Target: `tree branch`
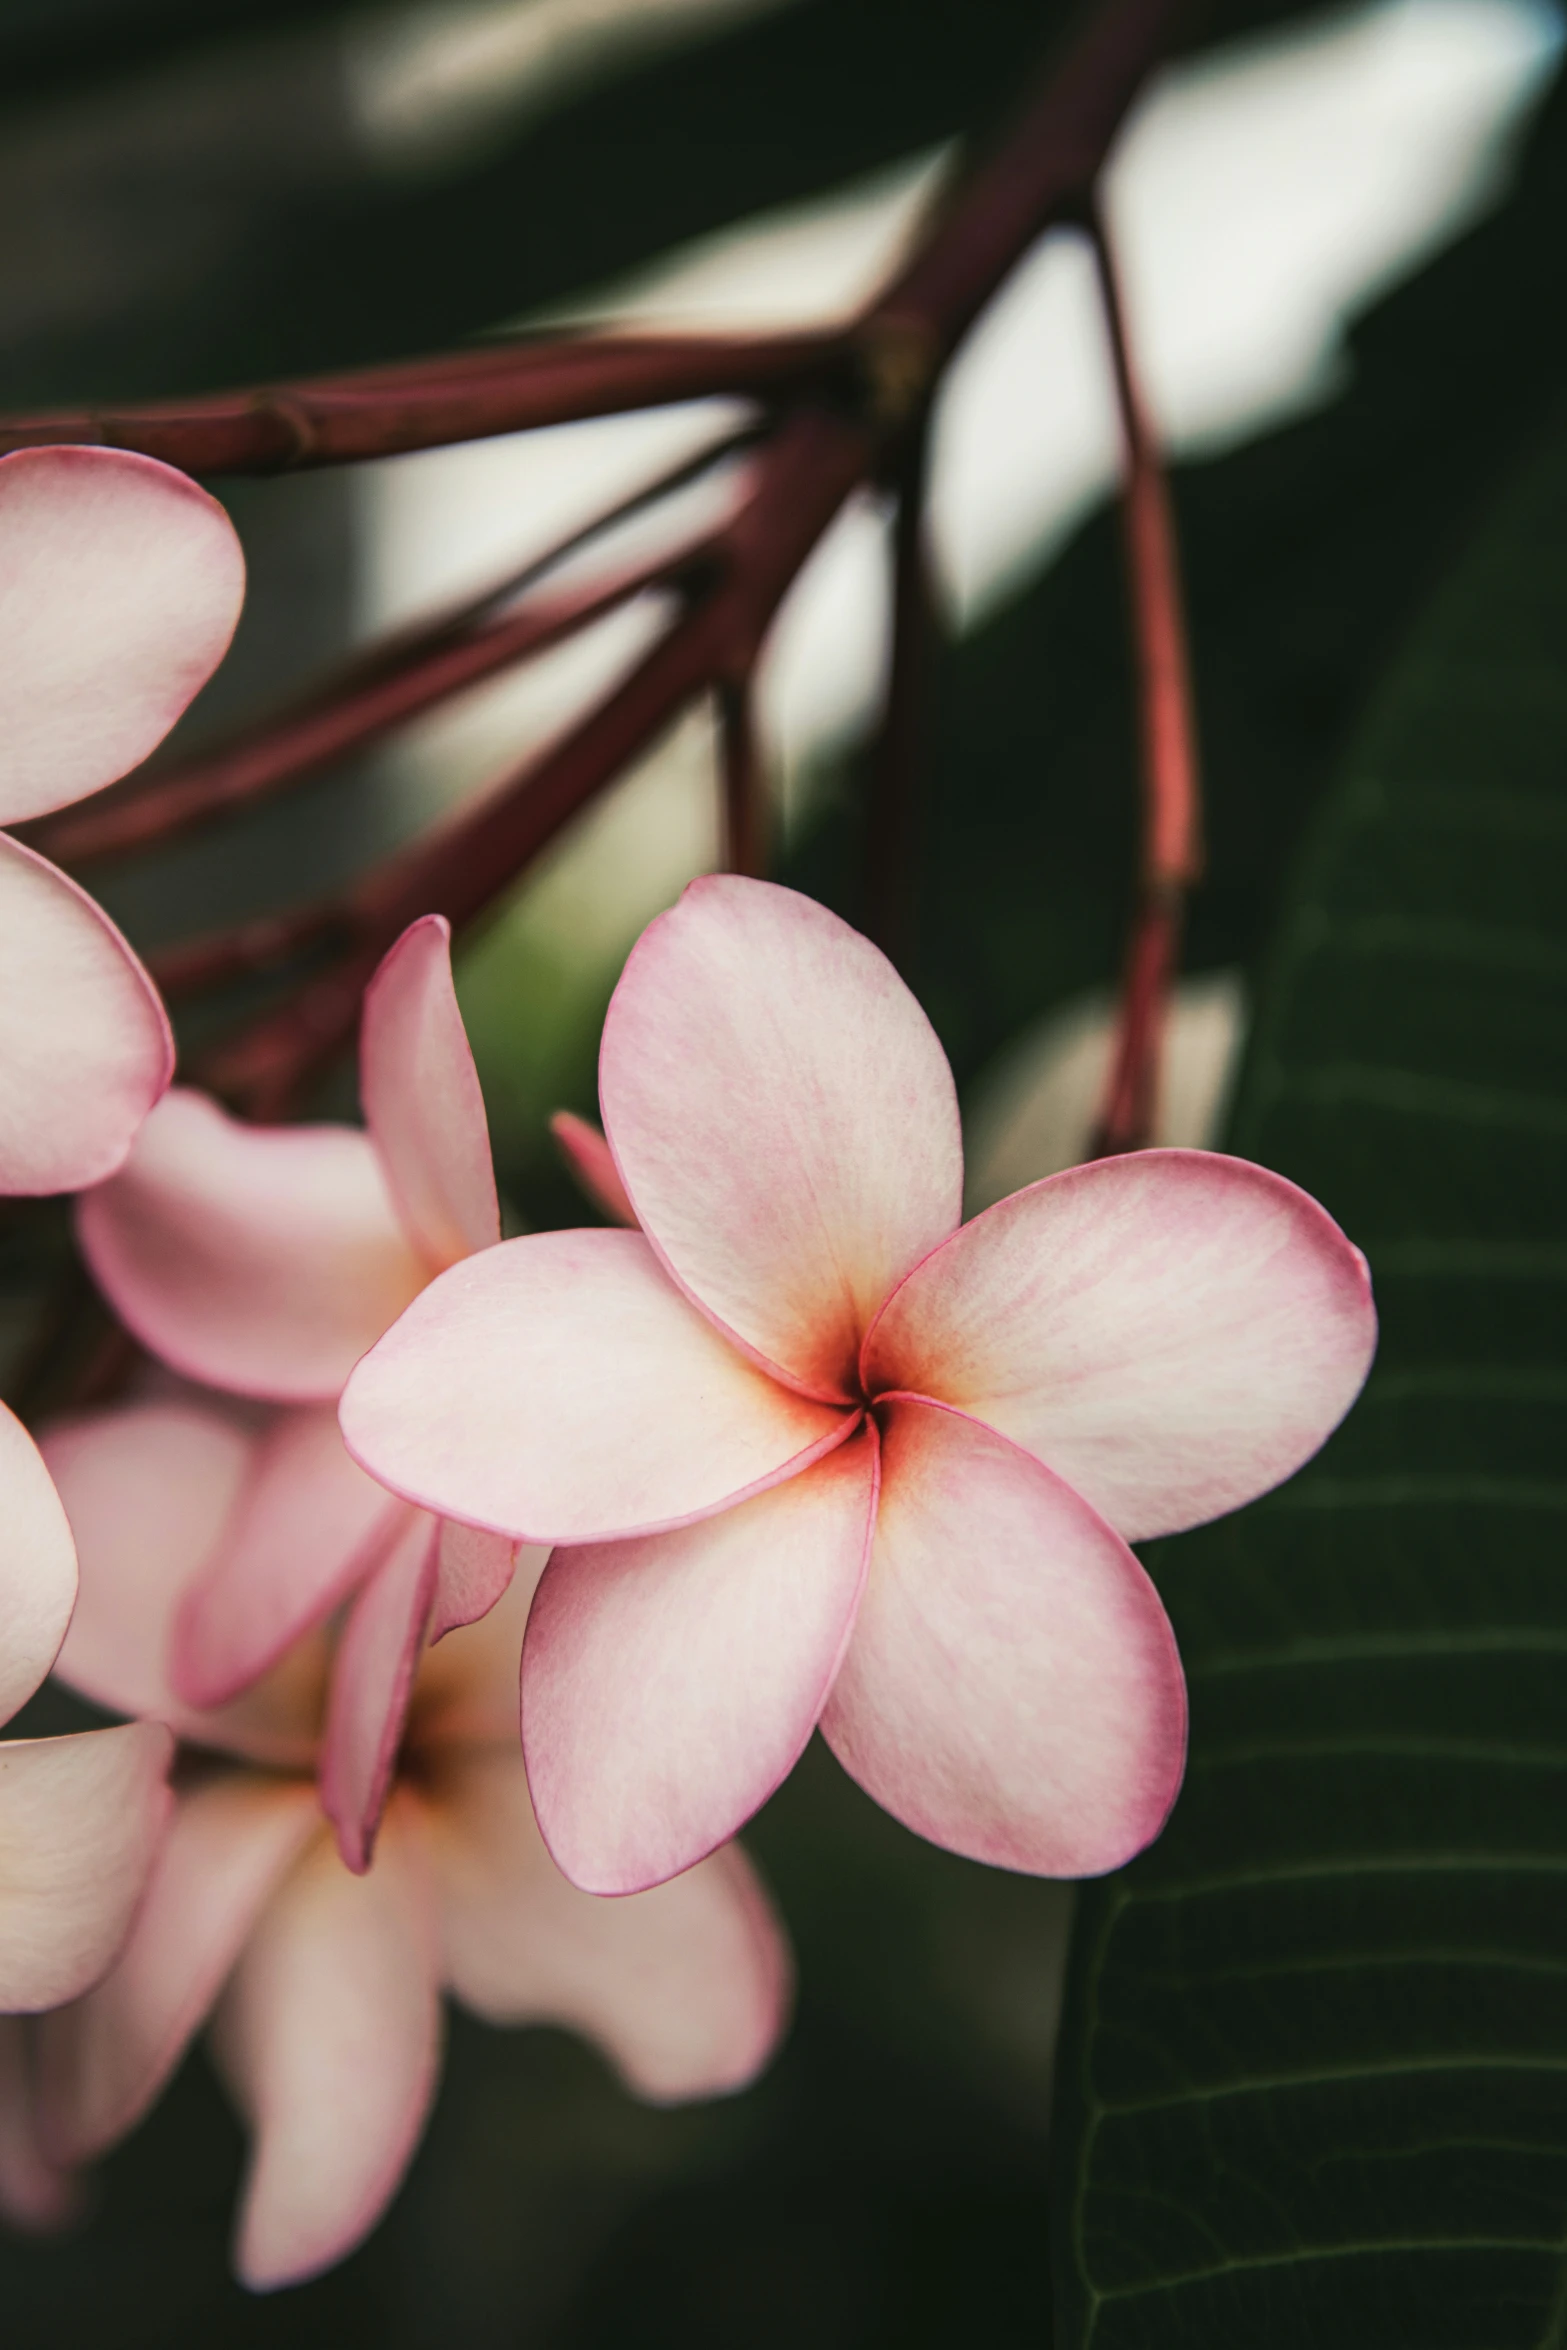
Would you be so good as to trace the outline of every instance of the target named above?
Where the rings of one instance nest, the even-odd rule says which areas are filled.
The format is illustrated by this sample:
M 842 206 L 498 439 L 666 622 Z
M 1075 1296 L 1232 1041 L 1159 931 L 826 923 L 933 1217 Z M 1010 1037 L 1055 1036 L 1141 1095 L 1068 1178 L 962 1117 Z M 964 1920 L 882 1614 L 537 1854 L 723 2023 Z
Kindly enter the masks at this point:
M 848 494 L 885 471 L 929 397 L 935 377 L 1012 266 L 1056 216 L 1082 204 L 1126 109 L 1185 15 L 1185 0 L 1112 0 L 1085 23 L 1008 139 L 958 188 L 918 254 L 850 331 L 745 340 L 589 337 L 491 347 L 349 376 L 193 402 L 13 423 L 0 448 L 68 437 L 137 448 L 197 471 L 263 471 L 349 460 L 710 393 L 769 392 L 785 401 L 781 424 L 757 463 L 753 499 L 714 540 L 707 569 L 683 580 L 684 610 L 627 679 L 560 743 L 426 839 L 394 855 L 343 898 L 164 954 L 157 966 L 175 991 L 200 989 L 327 950 L 331 964 L 302 980 L 294 996 L 197 1060 L 197 1073 L 254 1115 L 281 1116 L 355 1031 L 364 981 L 410 919 L 436 909 L 461 927 L 513 884 L 534 856 L 697 695 L 748 675 L 779 600 Z M 252 788 L 278 789 L 296 770 L 258 757 Z M 296 711 L 295 756 L 327 755 Z M 380 715 L 365 679 L 359 719 Z M 200 792 L 182 801 L 177 821 L 194 821 Z
M 329 970 L 305 981 L 295 998 L 196 1060 L 198 1078 L 254 1116 L 281 1117 L 355 1032 L 363 987 L 387 949 L 418 914 L 441 911 L 458 929 L 485 909 L 580 810 L 698 695 L 740 674 L 751 664 L 778 602 L 812 545 L 866 469 L 870 448 L 864 429 L 849 419 L 806 408 L 784 426 L 771 446 L 753 499 L 713 543 L 708 572 L 687 582 L 687 609 L 613 693 L 547 754 L 488 792 L 479 805 L 386 862 L 341 900 L 282 919 L 270 937 L 254 925 L 262 949 L 289 954 L 327 938 L 347 941 Z
M 1141 865 L 1123 979 L 1115 1047 L 1093 1156 L 1146 1147 L 1154 1128 L 1168 999 L 1177 962 L 1186 895 L 1202 869 L 1200 791 L 1194 714 L 1175 529 L 1165 477 L 1135 371 L 1114 261 L 1103 221 L 1095 216 L 1091 230 L 1111 347 L 1125 452 L 1123 522 L 1136 667 L 1143 792 Z
M 806 333 L 752 338 L 574 336 L 499 344 L 348 374 L 170 402 L 130 404 L 116 412 L 81 410 L 0 419 L 0 454 L 31 446 L 64 443 L 106 446 L 148 455 L 197 475 L 268 474 L 365 460 L 569 421 L 712 396 L 770 396 L 843 367 L 843 336 Z

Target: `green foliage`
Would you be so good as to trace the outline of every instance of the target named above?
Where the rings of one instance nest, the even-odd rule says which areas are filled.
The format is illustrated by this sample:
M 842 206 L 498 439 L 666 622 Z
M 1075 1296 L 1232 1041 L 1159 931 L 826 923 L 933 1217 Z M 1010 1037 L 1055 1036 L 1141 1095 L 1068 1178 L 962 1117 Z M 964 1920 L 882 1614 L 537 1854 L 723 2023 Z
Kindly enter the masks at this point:
M 1163 1842 L 1082 1902 L 1059 2072 L 1057 2249 L 1066 2343 L 1080 2350 L 1162 2347 L 1508 2350 L 1559 2343 L 1567 2291 L 1567 1742 L 1564 1737 L 1567 1311 L 1567 438 L 1558 434 L 1515 487 L 1414 638 L 1327 805 L 1281 933 L 1234 1125 L 1233 1146 L 1307 1185 L 1368 1251 L 1382 1309 L 1382 1350 L 1365 1398 L 1321 1457 L 1289 1487 L 1236 1518 L 1160 1548 L 1155 1562 L 1191 1677 L 1189 1782 Z

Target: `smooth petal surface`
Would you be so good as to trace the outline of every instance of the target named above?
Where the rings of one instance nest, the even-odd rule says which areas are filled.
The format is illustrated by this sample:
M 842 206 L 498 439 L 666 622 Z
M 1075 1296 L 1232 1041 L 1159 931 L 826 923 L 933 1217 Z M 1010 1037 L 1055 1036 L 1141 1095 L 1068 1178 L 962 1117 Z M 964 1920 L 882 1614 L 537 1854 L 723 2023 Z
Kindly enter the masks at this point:
M 335 1654 L 321 1773 L 321 1801 L 336 1830 L 338 1848 L 346 1867 L 360 1874 L 368 1868 L 403 1733 L 416 1669 L 424 1646 L 436 1586 L 440 1526 L 423 1513 L 411 1513 L 392 1551 L 357 1597 Z
M 992 1865 L 1048 1876 L 1092 1875 L 1119 1865 L 1158 1834 L 1179 1786 L 1185 1751 L 1185 1689 L 1172 1632 L 1153 1587 L 1120 1538 L 1071 1490 L 1018 1447 L 963 1416 L 913 1400 L 883 1406 L 883 1483 L 874 1550 L 861 1611 L 821 1726 L 840 1761 L 879 1803 L 929 1841 Z
M 366 991 L 361 1036 L 361 1095 L 367 1123 L 408 1234 L 437 1271 L 500 1239 L 500 1218 L 483 1096 L 452 983 L 449 922 L 433 914 L 413 923 L 387 954 Z
M 1132 1153 L 1058 1174 L 986 1211 L 918 1269 L 890 1301 L 866 1344 L 865 1375 L 872 1389 L 910 1389 L 958 1406 L 1017 1440 L 1081 1492 L 1130 1541 L 1172 1532 L 1223 1514 L 1284 1480 L 1318 1449 L 1360 1391 L 1375 1347 L 1376 1325 L 1365 1261 L 1318 1204 L 1281 1176 L 1218 1154 L 1174 1150 Z
M 40 1451 L 15 1416 L 0 1404 L 0 1723 L 8 1720 L 44 1679 L 63 1642 L 77 1592 L 77 1555 L 65 1511 Z
M 339 1417 L 349 1449 L 381 1482 L 426 1508 L 535 1543 L 580 1542 L 689 1521 L 800 1468 L 844 1435 L 845 1415 L 780 1387 L 741 1358 L 665 1278 L 642 1234 L 583 1229 L 522 1237 L 460 1263 L 432 1283 L 357 1369 L 343 1394 Z
M 238 539 L 222 507 L 182 473 L 145 457 L 84 446 L 23 450 L 0 459 L 0 640 L 6 648 L 0 679 L 0 823 L 12 824 L 76 800 L 125 773 L 153 750 L 222 658 L 235 628 L 244 592 L 244 562 Z
M 891 1287 L 960 1221 L 963 1161 L 956 1098 L 945 1055 L 920 1006 L 881 952 L 820 905 L 785 888 L 732 876 L 695 881 L 674 910 L 650 924 L 631 954 L 605 1020 L 599 1085 L 607 1134 L 635 1215 L 681 1286 L 754 1354 L 812 1394 L 851 1395 L 861 1334 Z
M 256 1128 L 230 1118 L 213 1100 L 177 1088 L 147 1121 L 121 1174 L 84 1197 L 78 1210 L 78 1233 L 95 1276 L 133 1333 L 174 1368 L 215 1386 L 281 1401 L 324 1401 L 335 1397 L 356 1361 L 422 1287 L 430 1269 L 406 1239 L 369 1136 L 347 1127 Z
M 93 1990 L 39 2022 L 40 2094 L 45 2144 L 59 2162 L 80 2162 L 101 2153 L 147 2112 L 207 2015 L 267 1900 L 321 1824 L 311 1784 L 225 1770 L 181 1795 L 126 1946 L 105 1978 Z
M 638 1222 L 604 1134 L 589 1121 L 567 1110 L 553 1113 L 549 1121 L 551 1133 L 565 1161 L 585 1195 L 600 1208 L 610 1222 L 634 1228 Z
M 179 1709 L 167 1674 L 167 1650 L 176 1601 L 218 1543 L 252 1466 L 254 1439 L 218 1413 L 182 1403 L 145 1403 L 88 1414 L 48 1429 L 43 1436 L 42 1457 L 54 1481 L 82 1562 L 82 1591 L 59 1661 L 59 1675 L 82 1694 L 115 1711 L 166 1718 Z
M 71 1525 L 81 1563 L 81 1593 L 55 1670 L 71 1687 L 111 1710 L 165 1720 L 187 1739 L 275 1764 L 311 1767 L 324 1690 L 324 1654 L 320 1643 L 299 1644 L 273 1674 L 233 1705 L 208 1712 L 181 1702 L 168 1678 L 172 1630 L 181 1597 L 219 1544 L 251 1471 L 256 1440 L 215 1411 L 180 1403 L 146 1403 L 88 1415 L 47 1432 L 42 1448 Z
M 165 1783 L 174 1745 L 161 1724 L 137 1723 L 70 1736 L 0 1742 L 0 2011 L 36 2010 L 74 1998 L 105 1972 L 127 1932 L 166 1821 L 170 1797 Z
M 246 1479 L 203 1571 L 189 1582 L 176 1615 L 171 1656 L 172 1685 L 184 1703 L 206 1709 L 226 1704 L 256 1681 L 372 1571 L 395 1541 L 407 1514 L 348 1455 L 330 1405 L 284 1411 L 256 1444 Z
M 38 2027 L 32 2018 L 0 2015 L 0 2216 L 13 2227 L 41 2233 L 65 2227 L 76 2215 L 79 2198 L 73 2177 L 50 2160 L 39 2135 L 32 2075 L 33 2043 Z
M 753 2079 L 777 2045 L 787 2016 L 792 1975 L 786 1945 L 766 1895 L 738 1846 L 728 1846 L 669 1884 L 621 1901 L 602 1901 L 569 1885 L 548 1857 L 533 1817 L 522 1763 L 514 1747 L 510 1752 L 463 1755 L 442 1774 L 429 1816 L 431 1847 L 440 1900 L 446 1980 L 469 2008 L 494 2024 L 560 2023 L 594 2039 L 638 2094 L 659 2101 L 723 2093 Z
M 449 1520 L 441 1522 L 437 1582 L 429 1634 L 432 1646 L 451 1631 L 474 1623 L 495 1607 L 510 1586 L 515 1569 L 517 1546 L 511 1538 Z
M 339 2260 L 370 2230 L 395 2191 L 422 2127 L 434 2088 L 439 2044 L 438 1957 L 428 1884 L 395 1810 L 387 1820 L 376 1868 L 363 1878 L 350 1875 L 324 1838 L 309 1850 L 271 1903 L 252 1936 L 217 2013 L 217 2053 L 256 2135 L 238 2228 L 236 2264 L 243 2282 L 260 2291 L 299 2281 Z
M 74 882 L 22 844 L 0 836 L 0 1193 L 35 1196 L 97 1184 L 120 1168 L 146 1116 L 166 1089 L 175 1064 L 172 1036 L 153 983 L 119 931 Z
M 878 1446 L 869 1430 L 797 1478 L 699 1525 L 634 1541 L 554 1551 L 534 1598 L 523 1649 L 522 1728 L 529 1783 L 548 1849 L 573 1882 L 592 1893 L 627 1893 L 662 1882 L 714 1850 L 754 1812 L 791 1769 L 816 1725 L 855 1617 L 875 1510 Z

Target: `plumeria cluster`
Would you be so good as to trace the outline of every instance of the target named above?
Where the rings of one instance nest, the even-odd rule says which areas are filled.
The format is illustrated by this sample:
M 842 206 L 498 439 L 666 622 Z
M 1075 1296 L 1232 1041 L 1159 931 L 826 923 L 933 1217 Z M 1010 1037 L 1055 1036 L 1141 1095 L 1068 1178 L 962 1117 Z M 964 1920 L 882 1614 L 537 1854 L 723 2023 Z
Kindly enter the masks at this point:
M 68 804 L 114 780 L 153 749 L 224 654 L 240 611 L 243 559 L 223 510 L 180 474 L 141 458 L 61 448 L 11 455 L 0 465 L 0 819 L 14 824 Z M 154 987 L 119 931 L 68 878 L 9 835 L 0 834 L 0 1191 L 15 1196 L 71 1190 L 113 1174 L 173 1071 L 173 1041 Z M 128 1926 L 165 1819 L 169 1732 L 150 1721 L 87 1735 L 0 1743 L 0 2010 L 7 2018 L 70 1998 L 105 1970 Z M 77 1564 L 64 1512 L 33 1442 L 12 1415 L 0 1408 L 0 1721 L 8 1721 L 42 1682 L 63 1640 L 77 1593 Z M 0 2021 L 0 2190 L 14 2208 L 45 2218 L 57 2204 L 57 2183 L 15 2117 L 20 2027 Z
M 753 2078 L 784 2029 L 791 1971 L 779 1924 L 735 1837 L 820 1729 L 849 1773 L 916 1833 L 990 1864 L 1065 1877 L 1112 1869 L 1158 1834 L 1183 1770 L 1185 1691 L 1169 1621 L 1128 1544 L 1227 1512 L 1293 1473 L 1349 1408 L 1375 1343 L 1365 1264 L 1317 1204 L 1268 1171 L 1211 1153 L 1138 1152 L 1053 1176 L 961 1224 L 962 1153 L 953 1081 L 929 1022 L 884 957 L 819 905 L 759 881 L 702 880 L 634 948 L 604 1026 L 600 1132 L 569 1121 L 561 1135 L 614 1225 L 503 1239 L 482 1097 L 452 988 L 447 924 L 431 915 L 403 934 L 366 994 L 361 1036 L 363 1126 L 250 1127 L 170 1079 L 167 1025 L 130 950 L 66 880 L 7 845 L 14 983 L 0 1004 L 0 1175 L 11 1189 L 79 1189 L 83 1253 L 152 1363 L 128 1399 L 30 1438 L 0 1422 L 7 1514 L 0 1700 L 15 1707 L 49 1667 L 127 1726 L 0 1751 L 0 2007 L 52 2011 L 0 2043 L 0 2193 L 15 2214 L 48 2217 L 70 2172 L 136 2123 L 204 2024 L 254 2140 L 235 2257 L 251 2285 L 288 2283 L 340 2257 L 385 2209 L 417 2141 L 437 2077 L 442 1989 L 492 2021 L 556 2020 L 589 2035 L 644 2097 L 713 2095 Z M 222 652 L 239 602 L 240 563 L 222 514 L 180 477 L 140 461 L 62 450 L 0 464 L 10 640 L 32 646 L 4 708 L 17 751 L 12 815 L 61 804 L 142 757 Z M 87 582 L 50 622 L 47 589 L 69 571 Z

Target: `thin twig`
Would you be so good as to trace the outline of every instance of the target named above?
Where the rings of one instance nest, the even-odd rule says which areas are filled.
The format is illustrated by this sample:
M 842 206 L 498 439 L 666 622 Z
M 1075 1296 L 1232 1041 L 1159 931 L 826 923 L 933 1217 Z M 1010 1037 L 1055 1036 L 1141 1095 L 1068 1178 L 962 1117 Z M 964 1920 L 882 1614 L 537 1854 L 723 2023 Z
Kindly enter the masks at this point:
M 132 404 L 118 411 L 78 410 L 0 418 L 0 451 L 63 443 L 113 447 L 149 455 L 198 475 L 265 474 L 359 461 L 586 418 L 714 396 L 764 396 L 843 369 L 845 344 L 841 332 L 748 338 L 572 336 L 500 344 L 339 376 L 305 380 L 187 400 Z
M 41 825 L 37 845 L 59 863 L 75 868 L 106 856 L 133 853 L 173 840 L 223 815 L 301 786 L 351 755 L 374 746 L 398 727 L 475 684 L 556 645 L 625 603 L 668 567 L 647 564 L 591 590 L 538 603 L 497 622 L 464 631 L 436 629 L 390 674 L 381 658 L 345 666 L 312 697 L 277 715 L 249 738 L 226 744 L 146 782 L 133 798 L 100 807 L 89 802 Z
M 779 430 L 751 501 L 714 542 L 707 570 L 686 582 L 686 608 L 617 688 L 551 750 L 487 792 L 479 804 L 387 861 L 341 899 L 285 919 L 279 940 L 288 946 L 333 937 L 346 941 L 330 969 L 305 981 L 296 997 L 197 1060 L 196 1075 L 253 1116 L 282 1117 L 355 1031 L 362 989 L 384 952 L 418 914 L 442 911 L 458 929 L 484 910 L 581 809 L 696 697 L 746 670 L 786 586 L 868 463 L 866 431 L 849 418 L 806 409 Z
M 1140 871 L 1123 977 L 1115 1047 L 1092 1155 L 1108 1155 L 1147 1146 L 1154 1129 L 1168 1000 L 1177 964 L 1186 896 L 1202 869 L 1200 792 L 1195 723 L 1176 537 L 1168 487 L 1133 363 L 1114 259 L 1102 218 L 1093 217 L 1091 232 L 1112 354 L 1126 460 L 1122 509 L 1135 655 L 1143 788 Z

